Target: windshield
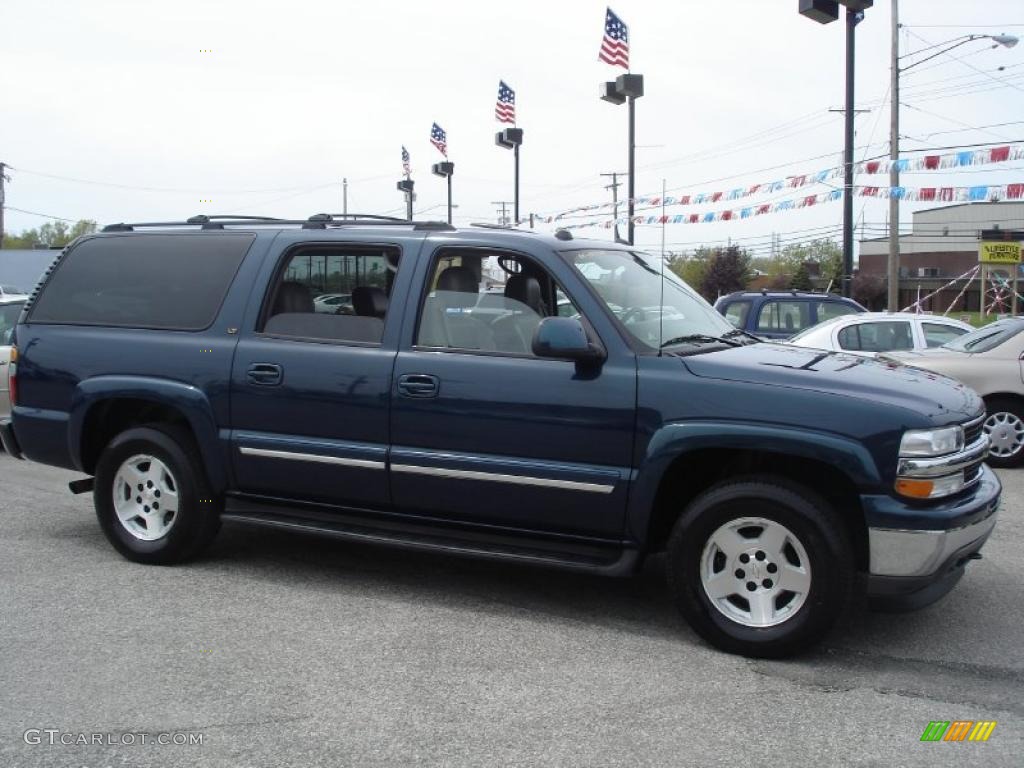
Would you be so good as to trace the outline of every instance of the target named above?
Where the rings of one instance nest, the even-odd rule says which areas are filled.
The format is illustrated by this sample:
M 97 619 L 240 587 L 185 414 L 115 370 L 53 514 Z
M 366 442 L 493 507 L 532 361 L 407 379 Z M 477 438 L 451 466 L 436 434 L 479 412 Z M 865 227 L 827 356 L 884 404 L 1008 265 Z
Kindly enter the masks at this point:
M 965 334 L 943 345 L 943 349 L 969 353 L 979 353 L 988 351 L 998 346 L 1014 336 L 1024 329 L 1024 321 L 1017 319 L 1006 319 L 997 321 L 978 329 Z
M 666 341 L 688 336 L 719 337 L 738 333 L 731 324 L 709 304 L 669 270 L 665 269 L 663 286 L 657 258 L 643 253 L 597 249 L 569 252 L 565 254 L 634 338 L 656 350 Z

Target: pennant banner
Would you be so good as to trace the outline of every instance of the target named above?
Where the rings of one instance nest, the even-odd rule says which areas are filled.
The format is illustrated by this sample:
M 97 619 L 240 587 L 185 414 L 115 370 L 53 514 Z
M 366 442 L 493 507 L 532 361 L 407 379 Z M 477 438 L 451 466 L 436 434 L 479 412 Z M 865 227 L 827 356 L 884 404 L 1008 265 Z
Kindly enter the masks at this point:
M 967 202 L 981 201 L 1024 200 L 1024 182 L 1002 185 L 983 185 L 952 187 L 924 187 L 920 188 L 860 186 L 854 187 L 854 195 L 858 197 L 893 198 L 912 201 Z M 767 203 L 761 203 L 742 208 L 699 213 L 634 216 L 633 221 L 635 225 L 668 224 L 693 224 L 744 219 L 767 214 L 808 207 L 842 199 L 844 190 L 835 188 L 829 192 Z M 566 229 L 597 227 L 610 228 L 615 225 L 626 225 L 629 220 L 628 216 L 616 219 L 592 221 L 560 227 Z M 543 220 L 548 223 L 555 221 L 557 217 L 549 217 Z
M 996 163 L 1024 160 L 1024 143 L 977 150 L 952 152 L 940 155 L 926 155 L 908 159 L 866 161 L 855 165 L 855 173 L 870 175 L 888 173 L 894 165 L 899 171 L 939 170 Z M 781 179 L 718 191 L 666 196 L 664 203 L 668 206 L 685 206 L 734 200 L 761 194 L 768 194 L 791 188 L 798 188 L 823 182 L 844 176 L 844 167 L 840 165 L 812 173 L 798 174 Z M 611 209 L 614 203 L 607 201 L 601 203 L 581 206 L 543 217 L 544 221 L 551 222 L 569 215 Z M 660 207 L 662 203 L 661 195 L 638 196 L 633 201 L 636 206 Z

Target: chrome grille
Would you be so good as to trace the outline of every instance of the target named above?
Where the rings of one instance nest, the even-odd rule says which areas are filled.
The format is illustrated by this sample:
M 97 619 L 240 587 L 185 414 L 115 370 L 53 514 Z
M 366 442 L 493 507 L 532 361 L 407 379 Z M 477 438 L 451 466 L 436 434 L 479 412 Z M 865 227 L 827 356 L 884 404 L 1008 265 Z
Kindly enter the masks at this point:
M 965 445 L 971 445 L 981 436 L 985 419 L 985 415 L 963 424 L 965 436 Z

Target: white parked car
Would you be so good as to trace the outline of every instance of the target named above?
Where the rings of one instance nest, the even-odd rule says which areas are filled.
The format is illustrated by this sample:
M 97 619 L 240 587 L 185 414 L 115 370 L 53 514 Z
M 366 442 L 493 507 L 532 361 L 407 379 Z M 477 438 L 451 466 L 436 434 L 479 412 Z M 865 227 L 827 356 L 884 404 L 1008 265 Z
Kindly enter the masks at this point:
M 874 356 L 879 353 L 903 350 L 920 350 L 941 346 L 975 329 L 970 325 L 955 319 L 934 315 L 905 313 L 869 312 L 840 316 L 818 324 L 789 339 L 788 343 L 803 347 L 846 352 L 859 355 Z

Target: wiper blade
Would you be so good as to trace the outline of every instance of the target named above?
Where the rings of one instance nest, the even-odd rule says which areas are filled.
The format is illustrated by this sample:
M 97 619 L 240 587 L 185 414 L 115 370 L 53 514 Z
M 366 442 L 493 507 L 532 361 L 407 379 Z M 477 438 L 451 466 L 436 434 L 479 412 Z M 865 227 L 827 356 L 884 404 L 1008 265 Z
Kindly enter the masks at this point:
M 723 337 L 719 337 L 702 334 L 689 334 L 672 338 L 662 343 L 661 348 L 676 344 L 687 343 L 719 343 L 733 347 L 743 346 L 738 342 Z
M 735 329 L 722 335 L 722 339 L 726 339 L 741 335 L 751 339 L 752 343 L 760 343 L 764 341 L 755 335 L 740 329 Z

